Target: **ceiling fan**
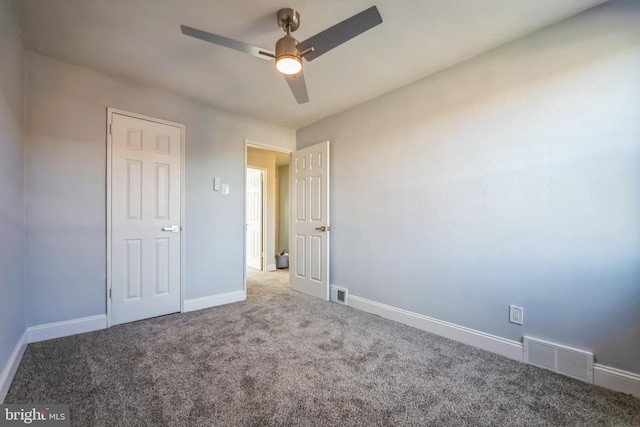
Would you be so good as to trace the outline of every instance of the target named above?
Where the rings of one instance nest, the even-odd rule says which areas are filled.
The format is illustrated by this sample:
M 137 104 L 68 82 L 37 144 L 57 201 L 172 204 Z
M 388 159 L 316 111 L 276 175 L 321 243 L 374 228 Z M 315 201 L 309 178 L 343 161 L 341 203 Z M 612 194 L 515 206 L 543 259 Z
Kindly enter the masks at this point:
M 275 64 L 278 71 L 283 74 L 298 104 L 307 103 L 309 99 L 302 69 L 302 58 L 310 61 L 381 23 L 382 19 L 376 7 L 373 6 L 301 42 L 297 41 L 291 34 L 299 28 L 300 22 L 300 16 L 296 10 L 289 8 L 280 9 L 277 13 L 277 24 L 287 34 L 277 41 L 274 52 L 222 36 L 214 34 L 184 25 L 180 25 L 183 34 L 239 51 L 267 60 L 275 59 Z

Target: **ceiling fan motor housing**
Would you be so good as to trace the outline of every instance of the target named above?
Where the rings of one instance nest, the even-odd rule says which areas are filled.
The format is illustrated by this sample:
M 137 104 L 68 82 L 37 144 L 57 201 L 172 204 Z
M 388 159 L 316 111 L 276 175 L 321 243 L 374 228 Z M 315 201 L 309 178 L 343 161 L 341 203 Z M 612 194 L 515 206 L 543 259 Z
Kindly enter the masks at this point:
M 277 58 L 283 55 L 289 55 L 298 57 L 299 53 L 297 48 L 298 42 L 295 38 L 288 34 L 283 37 L 277 41 L 276 46 L 276 58 Z

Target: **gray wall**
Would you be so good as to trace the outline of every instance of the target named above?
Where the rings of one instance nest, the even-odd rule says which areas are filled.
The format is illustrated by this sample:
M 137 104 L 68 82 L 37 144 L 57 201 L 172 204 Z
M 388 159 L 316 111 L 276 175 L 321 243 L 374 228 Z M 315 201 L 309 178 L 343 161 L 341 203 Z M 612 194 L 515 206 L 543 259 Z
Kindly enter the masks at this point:
M 328 139 L 332 142 L 331 175 L 332 283 L 349 289 L 351 294 L 514 340 L 529 335 L 594 352 L 599 363 L 640 373 L 640 2 L 612 2 L 298 131 L 298 149 Z M 507 323 L 508 304 L 524 306 L 524 327 Z
M 0 227 L 0 372 L 2 371 L 25 330 L 24 277 L 24 186 L 23 177 L 24 153 L 22 139 L 23 107 L 23 49 L 13 17 L 9 2 L 2 0 L 0 4 Z
M 185 285 L 187 299 L 243 290 L 245 137 L 288 149 L 295 145 L 295 131 L 230 114 L 132 81 L 120 80 L 92 71 L 30 53 L 26 57 L 27 66 L 26 173 L 27 272 L 26 278 L 28 326 L 105 313 L 106 153 L 106 107 L 112 107 L 181 123 L 186 126 Z M 212 180 L 215 175 L 231 188 L 229 196 L 212 190 Z

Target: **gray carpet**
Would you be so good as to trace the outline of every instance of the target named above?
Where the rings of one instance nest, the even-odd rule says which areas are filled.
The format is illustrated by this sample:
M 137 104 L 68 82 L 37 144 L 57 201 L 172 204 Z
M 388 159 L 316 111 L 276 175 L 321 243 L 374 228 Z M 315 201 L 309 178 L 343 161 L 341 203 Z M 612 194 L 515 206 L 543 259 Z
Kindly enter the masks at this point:
M 251 273 L 247 301 L 186 314 L 171 315 L 84 334 L 29 345 L 4 403 L 70 403 L 73 426 L 220 426 L 310 425 L 322 426 L 377 425 L 474 426 L 640 426 L 640 400 L 574 380 L 448 340 L 344 306 L 321 301 L 292 292 L 286 286 L 286 272 Z

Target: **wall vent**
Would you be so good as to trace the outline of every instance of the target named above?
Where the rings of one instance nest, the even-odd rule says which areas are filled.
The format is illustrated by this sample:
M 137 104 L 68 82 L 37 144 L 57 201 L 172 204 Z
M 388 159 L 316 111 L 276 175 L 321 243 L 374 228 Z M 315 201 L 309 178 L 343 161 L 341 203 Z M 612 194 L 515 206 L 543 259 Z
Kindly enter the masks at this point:
M 525 336 L 524 339 L 524 362 L 554 371 L 564 375 L 584 381 L 589 383 L 593 383 L 593 353 L 588 352 Z
M 339 303 L 345 305 L 347 305 L 348 293 L 347 289 L 335 286 L 330 286 L 330 301 Z

